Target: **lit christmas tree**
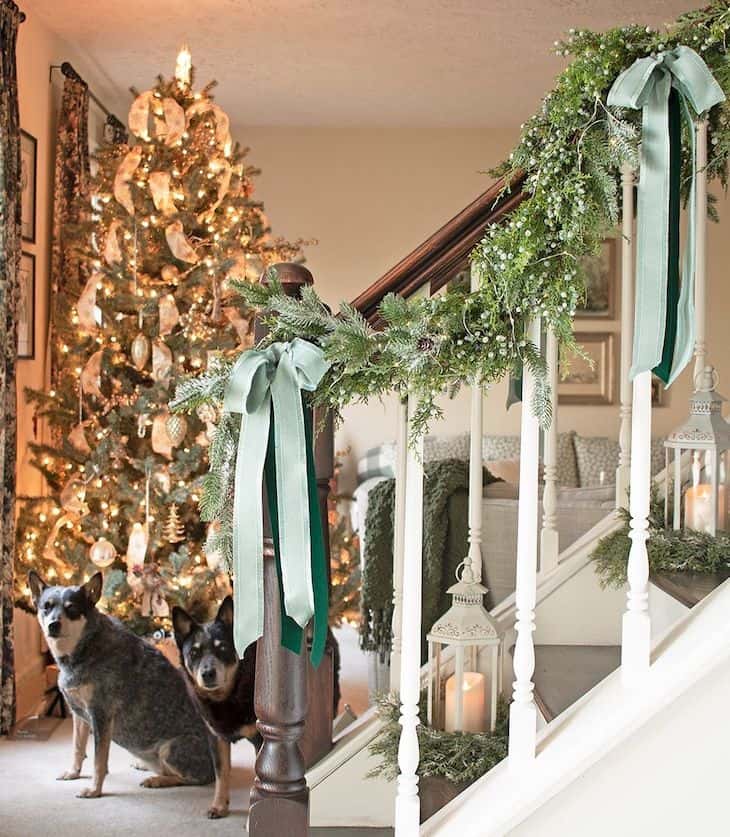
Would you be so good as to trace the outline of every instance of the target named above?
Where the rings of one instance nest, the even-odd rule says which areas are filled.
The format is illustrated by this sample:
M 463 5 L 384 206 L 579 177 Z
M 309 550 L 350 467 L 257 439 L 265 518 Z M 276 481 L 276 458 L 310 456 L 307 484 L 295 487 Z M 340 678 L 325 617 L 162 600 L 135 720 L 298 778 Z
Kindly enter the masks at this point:
M 87 268 L 85 285 L 64 288 L 56 302 L 57 318 L 53 323 L 54 390 L 27 394 L 50 426 L 53 444 L 32 444 L 32 461 L 45 477 L 49 496 L 23 499 L 18 524 L 17 603 L 30 605 L 26 577 L 31 567 L 51 583 L 81 583 L 99 567 L 106 568 L 102 607 L 143 633 L 165 624 L 171 605 L 179 603 L 202 616 L 229 583 L 215 555 L 204 556 L 205 526 L 198 517 L 197 501 L 216 415 L 208 407 L 187 418 L 169 413 L 167 406 L 180 377 L 205 369 L 249 344 L 250 318 L 227 291 L 230 280 L 255 280 L 270 263 L 299 259 L 302 244 L 272 239 L 262 205 L 252 199 L 254 170 L 244 163 L 245 152 L 232 142 L 227 114 L 210 97 L 213 84 L 194 92 L 189 51 L 181 50 L 173 79 L 159 78 L 155 87 L 136 96 L 129 113 L 130 140 L 124 145 L 104 145 L 98 153 L 89 224 L 64 233 L 75 241 Z
M 336 461 L 333 477 L 330 481 L 330 492 L 328 498 L 328 520 L 329 524 L 331 588 L 330 597 L 330 625 L 339 626 L 344 622 L 357 622 L 359 618 L 360 584 L 361 580 L 359 536 L 352 531 L 349 514 L 343 513 L 340 508 L 341 504 L 352 500 L 351 496 L 340 493 L 338 488 L 339 476 L 342 466 L 341 461 Z

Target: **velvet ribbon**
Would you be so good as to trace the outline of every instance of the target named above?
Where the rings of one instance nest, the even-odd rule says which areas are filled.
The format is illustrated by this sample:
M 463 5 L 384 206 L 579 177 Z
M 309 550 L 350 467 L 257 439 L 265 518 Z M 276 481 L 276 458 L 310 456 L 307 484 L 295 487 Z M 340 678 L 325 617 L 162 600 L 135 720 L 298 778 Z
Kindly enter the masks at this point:
M 642 134 L 637 216 L 637 253 L 634 346 L 630 378 L 651 369 L 668 384 L 672 383 L 691 359 L 694 345 L 694 304 L 696 167 L 694 127 L 690 107 L 698 116 L 725 99 L 723 91 L 700 56 L 685 45 L 639 60 L 617 77 L 608 95 L 608 105 L 642 110 Z M 688 207 L 688 233 L 682 265 L 681 288 L 679 276 L 679 229 L 681 158 L 681 117 L 687 122 L 692 154 L 692 177 Z
M 311 657 L 314 665 L 318 665 L 324 651 L 327 627 L 327 574 L 313 461 L 311 417 L 302 405 L 302 391 L 314 391 L 329 367 L 319 347 L 298 338 L 288 343 L 275 343 L 262 350 L 250 350 L 241 356 L 233 368 L 224 399 L 224 410 L 242 414 L 242 425 L 236 459 L 233 542 L 235 579 L 234 588 L 234 638 L 239 654 L 263 634 L 264 603 L 263 596 L 263 515 L 262 482 L 264 475 L 279 579 L 282 608 L 282 645 L 298 653 L 302 645 L 302 631 L 314 615 L 314 637 Z

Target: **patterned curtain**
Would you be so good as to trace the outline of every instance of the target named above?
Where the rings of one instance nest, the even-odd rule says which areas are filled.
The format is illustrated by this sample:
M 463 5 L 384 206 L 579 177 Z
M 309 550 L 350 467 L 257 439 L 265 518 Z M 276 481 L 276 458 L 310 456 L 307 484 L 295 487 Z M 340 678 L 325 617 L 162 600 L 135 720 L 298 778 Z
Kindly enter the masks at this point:
M 54 334 L 56 313 L 76 303 L 86 281 L 85 269 L 73 245 L 74 227 L 85 220 L 85 201 L 81 200 L 88 194 L 89 175 L 88 111 L 89 101 L 88 86 L 81 80 L 66 76 L 64 83 L 56 142 L 54 183 L 53 234 L 50 283 L 51 287 L 51 317 L 49 332 L 51 363 L 51 388 L 56 386 L 63 361 Z
M 16 65 L 16 43 L 21 14 L 16 5 L 8 0 L 0 0 L 0 353 L 0 476 L 0 734 L 7 733 L 15 720 L 14 650 L 13 643 L 13 568 L 15 545 L 16 393 L 15 371 L 17 346 L 18 269 L 21 243 L 20 185 L 21 181 L 20 138 Z

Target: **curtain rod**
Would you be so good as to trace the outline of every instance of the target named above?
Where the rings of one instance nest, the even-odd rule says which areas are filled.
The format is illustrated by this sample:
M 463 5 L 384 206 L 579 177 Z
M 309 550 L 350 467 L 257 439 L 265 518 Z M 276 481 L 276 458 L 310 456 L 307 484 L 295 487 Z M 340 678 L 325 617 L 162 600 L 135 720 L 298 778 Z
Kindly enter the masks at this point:
M 126 131 L 126 128 L 119 118 L 108 109 L 103 103 L 90 89 L 87 83 L 69 62 L 66 61 L 59 65 L 51 65 L 49 72 L 49 82 L 51 81 L 52 75 L 52 71 L 56 69 L 60 70 L 63 75 L 78 82 L 87 88 L 89 97 L 100 109 L 107 116 L 107 121 Z

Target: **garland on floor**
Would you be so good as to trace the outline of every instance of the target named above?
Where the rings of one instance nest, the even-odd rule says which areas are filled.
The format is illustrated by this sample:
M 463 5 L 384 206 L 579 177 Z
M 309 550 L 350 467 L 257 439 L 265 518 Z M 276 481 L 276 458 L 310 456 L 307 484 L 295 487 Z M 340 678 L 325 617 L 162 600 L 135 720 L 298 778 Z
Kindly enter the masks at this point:
M 650 573 L 669 572 L 715 573 L 730 572 L 730 533 L 721 531 L 714 536 L 707 533 L 683 528 L 679 530 L 670 529 L 665 526 L 663 503 L 655 492 L 652 497 L 649 518 L 649 535 L 647 546 Z M 629 536 L 630 512 L 621 508 L 620 513 L 624 521 L 623 528 L 601 539 L 592 555 L 596 571 L 603 587 L 621 588 L 627 581 L 627 566 L 631 542 Z
M 470 783 L 481 777 L 507 756 L 508 734 L 508 706 L 504 698 L 499 698 L 495 731 L 490 733 L 476 733 L 448 732 L 431 728 L 421 724 L 417 728 L 420 756 L 418 775 L 444 778 L 455 784 Z M 400 701 L 396 692 L 376 697 L 378 715 L 384 724 L 381 732 L 369 747 L 370 753 L 380 759 L 380 763 L 369 772 L 368 777 L 382 776 L 390 781 L 395 780 L 399 772 L 397 761 L 401 729 L 399 721 L 400 715 Z M 425 695 L 422 695 L 420 717 L 426 717 Z

